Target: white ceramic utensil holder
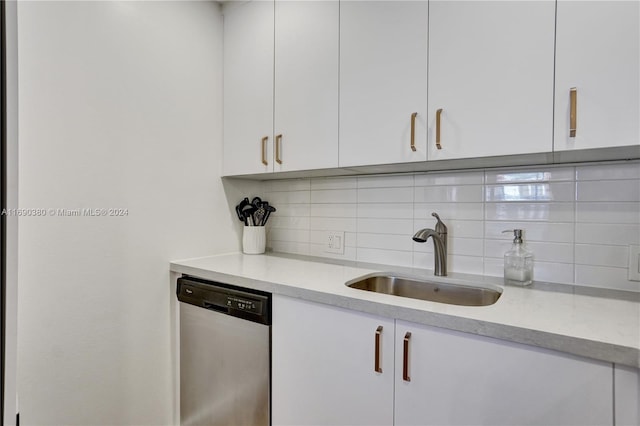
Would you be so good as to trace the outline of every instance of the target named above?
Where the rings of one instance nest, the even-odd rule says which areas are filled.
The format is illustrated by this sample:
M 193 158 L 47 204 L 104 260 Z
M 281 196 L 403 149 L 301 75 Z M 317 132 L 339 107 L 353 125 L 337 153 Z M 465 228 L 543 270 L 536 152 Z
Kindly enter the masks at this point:
M 264 226 L 245 226 L 243 229 L 243 253 L 248 254 L 261 254 L 265 252 L 266 242 L 266 234 Z

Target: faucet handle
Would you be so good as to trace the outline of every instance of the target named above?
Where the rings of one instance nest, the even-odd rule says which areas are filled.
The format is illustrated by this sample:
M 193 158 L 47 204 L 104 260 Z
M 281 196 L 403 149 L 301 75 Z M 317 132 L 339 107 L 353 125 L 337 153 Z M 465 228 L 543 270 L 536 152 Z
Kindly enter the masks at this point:
M 436 218 L 437 222 L 435 227 L 435 231 L 440 234 L 447 234 L 448 231 L 446 225 L 441 221 L 439 216 L 436 212 L 432 212 L 432 216 Z

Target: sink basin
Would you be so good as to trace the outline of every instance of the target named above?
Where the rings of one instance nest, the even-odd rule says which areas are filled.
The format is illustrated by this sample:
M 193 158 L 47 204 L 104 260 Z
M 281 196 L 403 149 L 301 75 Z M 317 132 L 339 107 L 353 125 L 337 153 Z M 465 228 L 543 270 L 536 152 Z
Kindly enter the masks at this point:
M 385 274 L 369 275 L 355 279 L 345 284 L 351 288 L 385 294 L 449 304 L 467 306 L 486 306 L 494 304 L 501 295 L 501 291 L 489 288 L 469 286 L 449 283 L 436 282 Z

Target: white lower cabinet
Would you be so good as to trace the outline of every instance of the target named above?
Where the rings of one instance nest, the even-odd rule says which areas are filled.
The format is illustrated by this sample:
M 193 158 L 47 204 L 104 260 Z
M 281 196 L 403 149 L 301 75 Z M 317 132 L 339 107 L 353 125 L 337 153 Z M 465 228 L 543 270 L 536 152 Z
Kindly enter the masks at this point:
M 397 320 L 396 325 L 396 356 L 395 425 L 613 425 L 613 400 L 612 365 L 519 344 Z M 411 333 L 408 343 L 408 360 L 407 371 L 410 381 L 404 380 L 404 340 L 407 333 Z
M 272 352 L 272 425 L 361 425 L 366 426 L 393 424 L 393 352 L 394 320 L 368 315 L 338 308 L 274 295 L 273 301 Z M 379 347 L 381 373 L 374 371 L 376 334 L 378 327 L 382 327 Z
M 272 425 L 612 425 L 614 419 L 613 364 L 585 359 L 543 349 L 381 317 L 315 303 L 274 295 L 273 302 L 272 357 Z M 381 372 L 375 372 L 377 353 Z
M 616 365 L 614 378 L 615 388 L 614 392 L 615 396 L 615 424 L 618 426 L 640 426 L 640 370 L 636 368 L 627 367 Z

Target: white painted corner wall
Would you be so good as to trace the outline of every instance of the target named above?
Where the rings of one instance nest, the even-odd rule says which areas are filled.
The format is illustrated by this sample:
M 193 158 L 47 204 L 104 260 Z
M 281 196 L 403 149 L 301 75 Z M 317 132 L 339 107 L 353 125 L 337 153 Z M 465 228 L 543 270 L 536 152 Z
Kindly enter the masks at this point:
M 221 182 L 222 106 L 222 18 L 217 2 L 196 1 L 48 2 L 18 2 L 19 52 L 20 207 L 34 209 L 126 208 L 126 215 L 112 217 L 48 215 L 20 218 L 19 275 L 18 386 L 22 423 L 32 425 L 170 425 L 174 417 L 170 311 L 174 295 L 169 290 L 169 260 L 239 250 L 240 225 L 230 207 L 244 190 L 243 184 Z

